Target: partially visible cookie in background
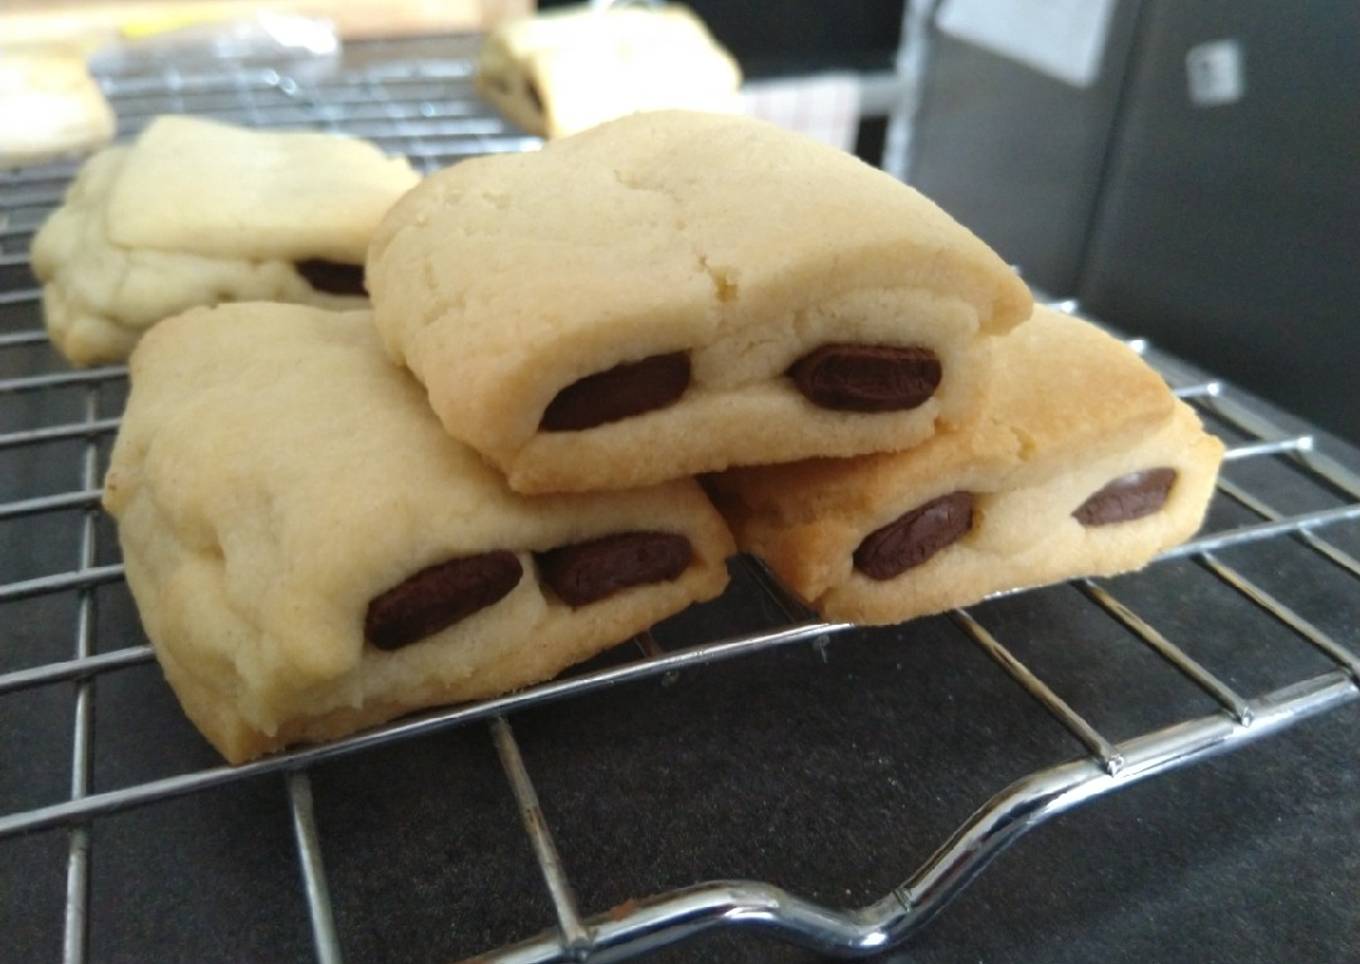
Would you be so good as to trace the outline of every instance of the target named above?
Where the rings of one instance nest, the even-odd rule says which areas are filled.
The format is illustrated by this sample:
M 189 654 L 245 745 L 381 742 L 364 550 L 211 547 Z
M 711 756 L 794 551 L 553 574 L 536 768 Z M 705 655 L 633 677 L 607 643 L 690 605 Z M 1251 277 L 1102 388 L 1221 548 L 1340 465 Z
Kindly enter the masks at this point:
M 509 118 L 529 132 L 549 137 L 565 136 L 634 112 L 670 108 L 736 112 L 741 108 L 736 95 L 741 79 L 740 69 L 729 53 L 718 44 L 698 17 L 679 3 L 657 8 L 624 7 L 596 10 L 580 5 L 507 22 L 493 31 L 482 47 L 476 77 L 478 91 Z
M 116 129 L 115 117 L 106 99 L 87 69 L 85 59 L 78 51 L 54 47 L 0 47 L 0 169 L 39 163 L 69 152 L 93 149 L 108 142 Z
M 295 742 L 334 738 L 422 707 L 498 694 L 548 677 L 725 588 L 732 538 L 693 479 L 642 490 L 532 499 L 514 495 L 497 472 L 442 430 L 417 383 L 385 358 L 368 314 L 272 304 L 242 304 L 191 311 L 154 328 L 131 358 L 131 393 L 106 480 L 104 505 L 117 519 L 127 579 L 157 657 L 186 712 L 227 759 L 236 763 Z
M 65 200 L 34 238 L 31 263 L 42 283 L 45 319 L 52 342 L 73 364 L 86 365 L 124 359 L 147 327 L 186 308 L 235 301 L 276 301 L 340 308 L 364 305 L 363 260 L 369 237 L 389 207 L 420 178 L 404 159 L 387 157 L 370 142 L 328 134 L 300 132 L 257 132 L 190 117 L 169 116 L 156 119 L 131 146 L 105 149 L 84 164 Z

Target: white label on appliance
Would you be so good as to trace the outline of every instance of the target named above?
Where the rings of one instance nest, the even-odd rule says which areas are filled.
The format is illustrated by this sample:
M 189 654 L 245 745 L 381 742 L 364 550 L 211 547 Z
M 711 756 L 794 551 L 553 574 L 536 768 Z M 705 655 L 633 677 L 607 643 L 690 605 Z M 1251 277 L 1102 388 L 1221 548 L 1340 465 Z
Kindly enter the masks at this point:
M 1191 48 L 1186 55 L 1188 94 L 1191 102 L 1198 107 L 1209 107 L 1234 103 L 1245 95 L 1244 59 L 1242 46 L 1237 40 L 1226 39 L 1203 43 Z
M 854 151 L 860 120 L 860 85 L 857 76 L 848 74 L 825 74 L 811 77 L 787 78 L 749 82 L 743 85 L 741 95 L 744 109 L 746 113 L 809 136 L 845 151 Z
M 1115 0 L 945 0 L 937 16 L 937 26 L 944 32 L 958 39 L 978 45 L 996 54 L 1016 60 L 1045 74 L 1075 86 L 1086 87 L 1094 83 L 1099 75 Z

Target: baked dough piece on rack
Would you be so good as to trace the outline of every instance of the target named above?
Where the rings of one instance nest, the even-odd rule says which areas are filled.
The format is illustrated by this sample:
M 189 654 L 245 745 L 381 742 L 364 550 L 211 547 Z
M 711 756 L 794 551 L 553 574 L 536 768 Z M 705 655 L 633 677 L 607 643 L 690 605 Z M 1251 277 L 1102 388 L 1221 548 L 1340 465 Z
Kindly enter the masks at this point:
M 169 115 L 155 120 L 130 147 L 110 147 L 91 158 L 81 169 L 62 206 L 54 212 L 33 241 L 32 262 L 43 287 L 44 312 L 51 340 L 72 363 L 86 365 L 125 358 L 146 328 L 189 307 L 233 301 L 280 301 L 339 308 L 365 305 L 362 264 L 370 236 L 390 205 L 419 178 L 404 159 L 385 157 L 372 143 L 321 133 L 251 131 L 201 119 Z
M 416 382 L 385 358 L 368 315 L 272 304 L 243 304 L 196 309 L 156 327 L 136 350 L 131 363 L 132 391 L 106 481 L 104 505 L 117 519 L 127 578 L 158 659 L 188 716 L 229 761 L 240 762 L 292 743 L 334 738 L 422 707 L 489 696 L 545 679 L 725 587 L 732 537 L 692 479 L 636 491 L 529 499 L 511 493 L 498 473 L 441 429 Z
M 84 57 L 78 50 L 48 47 L 0 47 L 0 165 L 0 169 L 42 162 L 68 152 L 98 147 L 112 138 L 116 126 L 115 117 L 101 90 L 88 71 Z
M 1039 306 L 1032 319 L 998 342 L 994 380 L 981 416 L 973 424 L 940 434 L 910 452 L 735 470 L 710 479 L 710 489 L 733 529 L 740 548 L 763 558 L 786 585 L 828 619 L 884 624 L 974 603 L 993 592 L 1050 583 L 1083 575 L 1111 575 L 1142 567 L 1158 552 L 1190 537 L 1199 528 L 1212 493 L 1224 446 L 1204 431 L 1193 413 L 1132 350 L 1088 323 Z
M 676 108 L 734 112 L 740 108 L 737 92 L 742 77 L 736 63 L 688 8 L 673 3 L 660 8 L 621 7 L 599 10 L 579 5 L 506 22 L 492 31 L 481 49 L 476 78 L 478 91 L 524 130 L 547 137 L 562 137 L 637 111 Z
M 426 385 L 432 406 L 450 433 L 484 454 L 507 474 L 512 489 L 530 493 L 628 487 L 744 464 L 905 449 L 930 437 L 938 421 L 960 422 L 970 415 L 986 375 L 989 343 L 1029 315 L 1031 295 L 1011 269 L 983 243 L 919 193 L 847 154 L 757 120 L 669 110 L 632 116 L 550 144 L 541 152 L 474 159 L 431 176 L 394 207 L 375 235 L 367 264 L 376 320 L 388 350 Z

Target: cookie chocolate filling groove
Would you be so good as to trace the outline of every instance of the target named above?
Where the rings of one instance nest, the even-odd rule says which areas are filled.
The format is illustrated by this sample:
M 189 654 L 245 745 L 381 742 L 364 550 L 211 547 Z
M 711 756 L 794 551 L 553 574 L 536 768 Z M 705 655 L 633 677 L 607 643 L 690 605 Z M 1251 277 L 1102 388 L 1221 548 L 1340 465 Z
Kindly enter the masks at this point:
M 927 502 L 866 536 L 854 553 L 854 567 L 872 580 L 887 580 L 928 561 L 933 555 L 957 541 L 971 529 L 973 520 L 974 494 L 964 491 L 956 491 Z
M 311 287 L 320 292 L 338 295 L 367 296 L 364 278 L 364 266 L 343 263 L 320 259 L 307 259 L 294 264 L 295 269 Z
M 934 394 L 942 378 L 942 367 L 937 355 L 928 348 L 853 344 L 827 344 L 799 359 L 787 371 L 801 393 L 816 405 L 828 409 L 871 413 L 906 410 L 918 407 Z
M 587 605 L 626 588 L 673 580 L 686 570 L 693 560 L 693 548 L 685 536 L 671 533 L 636 531 L 617 534 L 536 554 L 541 579 L 567 604 L 574 607 Z
M 1177 471 L 1167 466 L 1127 474 L 1112 481 L 1093 494 L 1071 514 L 1084 526 L 1093 527 L 1129 521 L 1153 514 L 1163 507 L 1177 478 Z
M 621 364 L 605 371 L 582 378 L 561 390 L 547 407 L 541 419 L 540 429 L 549 432 L 583 430 L 668 406 L 678 400 L 688 387 L 691 375 L 690 359 L 684 351 L 647 357 L 637 362 Z
M 423 569 L 370 601 L 365 618 L 365 638 L 375 647 L 385 650 L 395 650 L 423 639 L 499 601 L 517 585 L 522 575 L 522 566 L 517 556 L 508 550 L 496 550 L 452 560 Z

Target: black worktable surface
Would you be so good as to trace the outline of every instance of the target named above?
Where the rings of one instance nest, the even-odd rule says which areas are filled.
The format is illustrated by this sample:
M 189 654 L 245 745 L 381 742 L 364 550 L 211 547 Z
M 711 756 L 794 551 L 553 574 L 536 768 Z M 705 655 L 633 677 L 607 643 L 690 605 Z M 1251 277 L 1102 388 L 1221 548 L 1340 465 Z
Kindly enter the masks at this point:
M 767 880 L 834 907 L 875 901 L 908 876 L 977 807 L 1018 777 L 1082 753 L 1078 743 L 949 620 L 935 617 L 895 628 L 839 634 L 823 651 L 801 644 L 517 713 L 510 719 L 584 914 L 697 881 L 726 877 Z M 1251 747 L 1138 785 L 1065 816 L 1022 839 L 919 936 L 886 959 L 919 962 L 1354 962 L 1360 949 L 1360 701 Z M 325 762 L 310 769 L 319 833 L 342 951 L 349 961 L 447 961 L 531 936 L 552 925 L 553 913 L 485 725 L 476 724 Z M 283 779 L 275 774 L 100 818 L 90 825 L 89 960 L 306 961 L 314 954 Z M 1216 710 L 1213 702 L 1071 587 L 1061 586 L 980 604 L 973 614 L 1113 741 Z M 1108 582 L 1108 589 L 1241 691 L 1252 696 L 1334 667 L 1188 559 Z M 220 762 L 183 717 L 153 662 L 101 675 L 94 685 L 93 790 L 107 790 Z M 68 799 L 75 685 L 67 682 L 0 695 L 0 816 Z M 0 960 L 60 959 L 69 832 L 52 830 L 0 841 Z M 1360 641 L 1360 584 L 1295 539 L 1286 536 L 1222 552 L 1221 556 L 1340 641 Z M 71 657 L 79 595 L 65 591 L 0 605 L 0 673 Z M 664 648 L 680 647 L 781 624 L 785 617 L 740 560 L 727 595 L 665 623 L 654 634 Z M 0 522 L 0 583 L 68 569 L 78 560 L 81 511 L 36 514 Z M 0 502 L 79 489 L 83 439 L 0 450 Z M 1306 484 L 1277 458 L 1230 463 L 1224 473 L 1290 514 L 1341 504 L 1338 495 Z M 0 433 L 84 418 L 85 387 L 0 395 Z M 660 952 L 659 960 L 803 961 L 811 955 L 752 935 L 728 933 Z M 94 591 L 96 652 L 145 642 L 126 586 L 117 581 Z M 0 353 L 0 379 L 61 369 L 51 349 L 37 344 Z M 24 331 L 41 324 L 35 304 L 0 306 L 0 331 Z M 1211 511 L 1210 529 L 1259 520 L 1222 497 Z M 1329 526 L 1324 535 L 1350 554 L 1360 553 L 1360 523 Z M 98 562 L 117 561 L 116 533 L 104 516 L 97 520 Z M 126 385 L 114 379 L 98 390 L 100 414 L 120 411 Z M 629 644 L 591 665 L 638 658 Z M 1323 440 L 1326 449 L 1360 465 L 1355 453 Z

